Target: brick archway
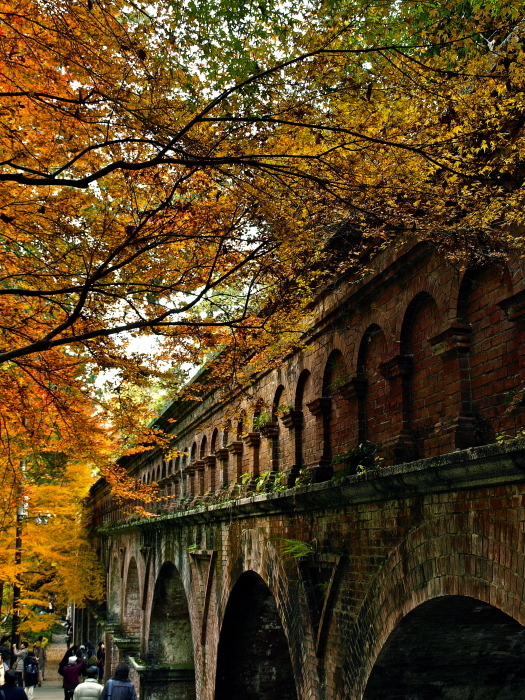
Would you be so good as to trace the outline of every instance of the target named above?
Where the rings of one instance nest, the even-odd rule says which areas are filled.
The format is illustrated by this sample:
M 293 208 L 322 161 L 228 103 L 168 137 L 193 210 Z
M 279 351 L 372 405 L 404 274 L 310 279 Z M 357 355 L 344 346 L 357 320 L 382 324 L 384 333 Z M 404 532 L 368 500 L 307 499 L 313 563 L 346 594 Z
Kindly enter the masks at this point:
M 280 556 L 275 547 L 262 531 L 256 528 L 248 528 L 239 532 L 233 527 L 230 531 L 229 544 L 230 558 L 230 567 L 225 576 L 218 608 L 218 623 L 217 627 L 219 638 L 224 624 L 226 611 L 231 594 L 240 578 L 248 572 L 257 574 L 272 595 L 288 648 L 298 698 L 309 697 L 311 693 L 310 689 L 316 687 L 316 679 L 314 669 L 304 666 L 303 659 L 314 643 L 309 624 L 298 603 L 297 588 L 291 586 Z M 208 668 L 217 667 L 217 656 L 209 659 Z M 218 650 L 216 646 L 214 650 L 216 655 Z
M 129 634 L 136 637 L 140 636 L 142 623 L 141 588 L 140 581 L 141 579 L 136 558 L 131 555 L 128 565 L 123 589 L 124 595 L 122 610 L 122 622 L 124 630 Z
M 400 698 L 481 698 L 488 700 L 506 698 L 525 700 L 525 628 L 514 619 L 495 607 L 478 599 L 459 595 L 434 597 L 418 606 L 403 618 L 386 641 L 375 663 L 367 683 L 363 700 L 396 700 Z
M 356 664 L 356 651 L 352 662 L 348 656 L 346 680 L 342 683 L 347 694 L 340 697 L 362 698 L 371 671 L 378 655 L 391 633 L 404 616 L 421 604 L 439 596 L 456 595 L 474 598 L 494 606 L 523 625 L 525 621 L 525 603 L 520 599 L 525 581 L 523 575 L 525 564 L 525 533 L 510 523 L 471 513 L 449 515 L 429 520 L 409 533 L 392 551 L 367 592 L 356 620 L 355 637 L 351 646 L 356 650 L 360 662 Z

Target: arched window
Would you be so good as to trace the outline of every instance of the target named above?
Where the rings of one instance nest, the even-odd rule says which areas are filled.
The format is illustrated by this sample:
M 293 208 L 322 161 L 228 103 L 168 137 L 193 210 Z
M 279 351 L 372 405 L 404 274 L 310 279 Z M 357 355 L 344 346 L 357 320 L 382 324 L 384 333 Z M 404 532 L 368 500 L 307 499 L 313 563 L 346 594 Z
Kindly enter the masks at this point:
M 218 430 L 216 427 L 213 431 L 211 440 L 210 451 L 211 454 L 215 454 L 217 447 L 218 434 Z
M 200 450 L 199 456 L 201 460 L 206 456 L 207 440 L 207 439 L 206 435 L 204 435 L 201 441 Z
M 435 301 L 427 292 L 417 294 L 408 306 L 403 320 L 401 332 L 401 354 L 410 361 L 411 369 L 407 369 L 403 378 L 403 430 L 407 443 L 405 454 L 400 454 L 398 461 L 406 461 L 412 459 L 432 456 L 439 452 L 435 427 L 443 417 L 444 406 L 443 401 L 443 375 L 441 358 L 435 355 L 429 342 L 440 330 L 441 320 L 439 311 Z M 407 446 L 410 440 L 413 444 L 412 450 Z

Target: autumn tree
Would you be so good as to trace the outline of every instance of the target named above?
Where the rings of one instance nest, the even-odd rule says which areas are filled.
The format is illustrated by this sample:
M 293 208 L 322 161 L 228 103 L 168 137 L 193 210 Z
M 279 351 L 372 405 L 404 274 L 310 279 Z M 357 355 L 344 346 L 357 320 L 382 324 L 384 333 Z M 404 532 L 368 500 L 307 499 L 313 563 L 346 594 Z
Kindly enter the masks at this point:
M 225 371 L 232 377 L 240 360 L 261 356 L 270 360 L 299 339 L 307 321 L 308 306 L 320 285 L 363 264 L 372 250 L 414 238 L 429 241 L 460 263 L 522 251 L 523 215 L 524 39 L 521 3 L 480 0 L 412 3 L 333 0 L 167 3 L 90 0 L 0 2 L 0 390 L 3 396 L 2 457 L 13 486 L 21 482 L 21 464 L 47 451 L 96 457 L 97 466 L 107 464 L 97 438 L 111 416 L 122 431 L 116 449 L 161 437 L 136 430 L 152 415 L 146 405 L 149 377 L 164 382 L 172 394 L 182 385 L 184 363 L 199 364 L 211 351 L 223 353 Z M 101 369 L 116 379 L 114 396 L 97 395 L 94 380 Z
M 1 101 L 3 274 L 1 289 L 3 344 L 1 361 L 19 361 L 56 347 L 80 344 L 96 361 L 109 366 L 122 361 L 122 342 L 113 338 L 123 331 L 162 335 L 172 358 L 196 360 L 206 348 L 229 343 L 232 330 L 265 326 L 282 299 L 293 309 L 310 294 L 312 272 L 335 230 L 346 232 L 350 262 L 361 252 L 363 235 L 370 240 L 398 240 L 409 234 L 427 238 L 453 252 L 477 254 L 520 243 L 523 47 L 518 3 L 384 3 L 378 6 L 362 2 L 302 3 L 292 12 L 277 4 L 135 4 L 86 1 L 38 5 L 31 2 L 2 7 Z

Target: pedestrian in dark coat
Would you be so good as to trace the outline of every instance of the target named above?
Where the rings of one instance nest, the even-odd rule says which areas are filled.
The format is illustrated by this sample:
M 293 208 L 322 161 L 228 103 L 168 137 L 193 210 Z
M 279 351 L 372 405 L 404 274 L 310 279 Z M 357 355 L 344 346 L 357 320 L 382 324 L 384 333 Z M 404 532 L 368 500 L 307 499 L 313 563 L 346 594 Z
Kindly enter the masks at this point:
M 100 700 L 107 700 L 110 693 L 111 697 L 111 700 L 137 700 L 136 690 L 134 685 L 129 679 L 129 667 L 127 663 L 122 663 L 117 666 L 113 677 L 107 681 L 100 697 Z
M 84 665 L 83 661 L 75 656 L 71 656 L 68 661 L 68 665 L 63 668 L 63 675 L 64 679 L 63 683 L 64 693 L 64 700 L 71 700 L 76 687 L 79 683 L 79 677 L 83 669 Z
M 33 700 L 33 694 L 34 688 L 39 682 L 39 671 L 38 662 L 32 651 L 29 651 L 24 660 L 24 684 L 28 700 Z
M 16 672 L 12 669 L 5 672 L 5 683 L 2 689 L 5 699 L 6 700 L 28 700 L 27 695 L 24 689 L 17 685 L 17 679 Z
M 99 677 L 98 675 L 99 680 L 102 680 L 104 676 L 105 666 L 105 644 L 101 641 L 99 644 L 97 651 L 97 658 L 98 662 L 97 663 L 99 670 Z

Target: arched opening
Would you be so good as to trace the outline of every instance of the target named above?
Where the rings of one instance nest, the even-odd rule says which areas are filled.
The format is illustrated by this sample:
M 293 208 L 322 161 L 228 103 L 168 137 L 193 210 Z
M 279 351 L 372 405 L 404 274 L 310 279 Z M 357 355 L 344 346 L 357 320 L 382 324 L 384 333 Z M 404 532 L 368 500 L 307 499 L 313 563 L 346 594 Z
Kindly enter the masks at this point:
M 129 563 L 126 584 L 124 604 L 124 628 L 127 633 L 134 637 L 139 637 L 141 630 L 141 603 L 140 588 L 138 570 L 135 558 L 133 556 Z
M 231 427 L 231 422 L 229 419 L 224 426 L 222 442 L 222 446 L 226 448 L 229 443 L 229 438 Z
M 206 455 L 207 442 L 207 438 L 206 435 L 204 435 L 201 442 L 199 457 L 202 460 Z
M 288 644 L 274 598 L 261 577 L 252 570 L 243 574 L 234 586 L 226 610 L 219 641 L 215 700 L 273 700 L 277 697 L 281 700 L 298 700 Z
M 210 451 L 211 454 L 215 454 L 217 448 L 218 434 L 218 430 L 216 427 L 213 431 L 211 440 Z
M 435 355 L 429 341 L 439 332 L 441 319 L 435 300 L 427 292 L 421 292 L 415 296 L 408 306 L 402 325 L 401 334 L 401 355 L 406 361 L 402 374 L 403 386 L 402 396 L 403 432 L 406 444 L 405 454 L 399 453 L 400 461 L 433 456 L 439 450 L 439 437 L 435 433 L 436 426 L 444 418 L 442 359 Z
M 313 418 L 312 414 L 308 412 L 308 414 L 304 411 L 305 398 L 308 394 L 310 381 L 310 372 L 307 370 L 303 370 L 300 375 L 297 384 L 294 405 L 294 414 L 292 418 L 292 424 L 294 435 L 294 456 L 295 466 L 294 475 L 297 475 L 304 465 L 311 461 L 311 450 L 307 453 L 304 437 L 307 432 L 306 427 L 310 427 Z M 306 426 L 307 421 L 310 425 Z M 312 433 L 313 429 L 308 432 Z
M 387 346 L 384 334 L 380 327 L 376 324 L 372 324 L 367 330 L 362 338 L 358 354 L 356 391 L 358 402 L 358 421 L 359 427 L 358 436 L 359 444 L 368 441 L 375 443 L 380 442 L 390 436 L 390 424 L 388 406 L 389 389 L 386 380 L 382 375 L 379 368 L 387 358 Z
M 150 621 L 147 658 L 148 665 L 156 667 L 155 673 L 150 678 L 146 675 L 144 685 L 145 695 L 149 698 L 176 698 L 182 700 L 194 700 L 195 696 L 193 645 L 189 612 L 186 595 L 181 577 L 173 563 L 167 561 L 161 568 L 155 584 Z
M 335 350 L 330 353 L 325 368 L 323 378 L 322 395 L 327 401 L 323 414 L 323 448 L 322 459 L 329 463 L 331 458 L 347 449 L 348 432 L 350 427 L 348 405 L 340 390 L 341 386 L 347 382 L 348 378 L 341 351 Z
M 275 426 L 271 434 L 270 461 L 271 472 L 278 472 L 285 458 L 285 448 L 284 435 L 280 429 L 279 418 L 279 408 L 286 403 L 285 398 L 285 388 L 282 384 L 276 390 L 272 404 L 271 411 L 271 421 Z
M 525 629 L 515 620 L 493 606 L 473 598 L 461 596 L 442 596 L 423 603 L 405 616 L 387 639 L 370 674 L 363 700 L 397 700 L 408 698 L 412 700 L 430 700 L 463 698 L 467 700 L 484 700 L 525 699 Z

